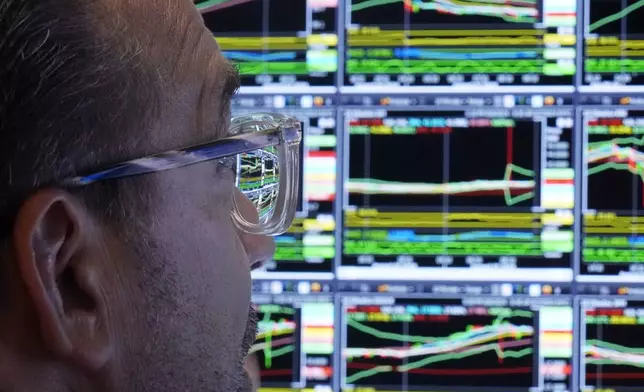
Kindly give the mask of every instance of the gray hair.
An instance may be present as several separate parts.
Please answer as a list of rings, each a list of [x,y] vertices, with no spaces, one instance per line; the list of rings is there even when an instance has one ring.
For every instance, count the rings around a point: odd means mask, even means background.
[[[159,108],[159,88],[126,25],[119,25],[119,19],[112,11],[102,10],[99,1],[63,0],[1,0],[0,5],[0,233],[0,242],[6,242],[18,208],[25,198],[36,189],[54,184],[61,179],[90,169],[131,158],[131,147],[134,143],[133,128],[144,128]],[[81,191],[78,197],[92,209],[106,215],[119,215],[119,200],[129,181],[93,185]]]

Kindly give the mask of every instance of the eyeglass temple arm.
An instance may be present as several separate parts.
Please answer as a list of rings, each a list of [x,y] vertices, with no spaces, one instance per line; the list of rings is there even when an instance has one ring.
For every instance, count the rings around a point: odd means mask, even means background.
[[[122,178],[169,170],[212,160],[221,159],[258,149],[276,145],[281,141],[279,128],[237,135],[215,141],[177,150],[172,150],[149,156],[129,161],[89,175],[70,178],[61,182],[61,186],[82,186],[104,180]]]

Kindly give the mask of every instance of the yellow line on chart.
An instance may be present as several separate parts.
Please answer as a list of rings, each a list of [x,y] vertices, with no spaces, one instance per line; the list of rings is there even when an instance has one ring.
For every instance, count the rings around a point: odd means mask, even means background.
[[[249,50],[254,49],[258,50],[262,49],[275,50],[304,50],[308,49],[308,45],[292,45],[270,44],[263,45],[261,44],[241,44],[237,45],[225,44],[219,44],[220,48],[223,50],[239,49],[240,50],[248,49]]]
[[[538,30],[526,29],[524,30],[412,30],[408,31],[402,30],[378,30],[371,33],[364,33],[359,30],[349,31],[348,34],[349,38],[360,36],[363,37],[370,36],[376,38],[386,38],[388,39],[396,37],[402,38],[407,37],[449,36],[539,36],[544,34],[546,30]]]
[[[584,231],[585,233],[594,234],[633,234],[644,233],[644,226],[640,227],[635,227],[630,229],[626,228],[585,228]]]
[[[345,216],[346,227],[443,227],[466,228],[489,228],[494,227],[513,228],[537,228],[542,227],[541,215],[525,214],[495,214],[459,213],[454,214],[428,213],[378,213],[373,216],[357,216],[353,213],[347,213]]]
[[[217,41],[220,47],[225,50],[232,49],[272,49],[295,50],[306,50],[308,47],[306,38],[294,37],[218,37]]]
[[[435,212],[382,212],[375,210],[366,209],[357,211],[348,211],[344,214],[348,217],[371,218],[378,218],[391,219],[399,217],[406,217],[416,219],[425,219],[429,218],[455,220],[511,220],[515,221],[519,220],[528,221],[539,219],[543,215],[538,213],[475,213]]]
[[[233,43],[250,42],[275,43],[281,43],[283,44],[288,43],[292,44],[305,43],[307,42],[307,38],[297,37],[219,37],[215,39],[219,42]]]
[[[463,223],[435,222],[399,221],[393,222],[376,222],[370,221],[357,223],[348,221],[347,220],[346,225],[347,228],[380,228],[384,227],[403,228],[475,228],[504,228],[527,229],[538,229],[542,227],[542,225],[538,223],[530,224],[508,224],[476,223]]]
[[[585,53],[590,56],[620,56],[626,54],[630,56],[644,56],[644,50],[630,50],[628,49],[624,50],[616,48],[605,49],[601,49],[597,48],[598,49],[590,49]]]
[[[584,224],[591,226],[625,226],[639,223],[644,224],[644,220],[643,217],[616,217],[609,219],[594,219],[590,217],[584,217]]]
[[[519,38],[506,37],[458,38],[435,38],[401,39],[392,40],[368,38],[364,38],[356,39],[356,37],[349,37],[348,41],[349,45],[358,46],[450,46],[459,46],[463,45],[474,46],[489,46],[493,45],[504,46],[529,45],[542,45],[544,40],[533,37],[517,37]]]
[[[597,41],[587,39],[586,44],[587,49],[606,48],[631,48],[635,49],[640,48],[644,48],[644,40],[617,40],[604,43]]]

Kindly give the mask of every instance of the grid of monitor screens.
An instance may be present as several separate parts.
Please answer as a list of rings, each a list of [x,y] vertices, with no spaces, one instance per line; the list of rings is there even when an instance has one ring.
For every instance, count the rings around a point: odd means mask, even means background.
[[[314,392],[560,392],[640,392],[644,383],[644,341],[639,342],[644,315],[644,44],[644,0],[196,0],[208,27],[213,31],[225,56],[238,65],[243,85],[232,106],[233,114],[267,111],[288,113],[300,119],[303,126],[301,189],[296,220],[288,232],[276,238],[276,256],[254,275],[253,299],[260,313],[259,336],[251,350],[259,361],[263,392],[309,391]]]
[[[572,292],[570,284],[508,283],[461,283],[301,281],[256,281],[253,295],[260,317],[258,337],[251,350],[259,364],[262,385],[259,391],[354,392],[457,392],[484,391],[551,392],[568,391],[591,392],[608,391],[621,392],[642,391],[642,360],[644,341],[639,341],[644,327],[644,291],[643,287],[607,284],[586,284]]]
[[[288,232],[276,238],[276,257],[254,273],[254,299],[261,313],[258,340],[252,349],[260,363],[263,392],[308,391],[375,392],[407,391],[462,392],[476,391],[539,392],[637,391],[644,378],[644,341],[639,343],[640,321],[644,324],[644,260],[640,218],[644,196],[641,172],[642,136],[644,132],[644,96],[560,94],[313,95],[238,95],[233,102],[233,115],[254,112],[282,112],[299,118],[303,126],[301,193],[296,221]]]
[[[216,35],[223,54],[239,64],[243,85],[242,92],[279,91],[327,93],[332,92],[409,91],[465,89],[502,90],[519,90],[527,87],[558,92],[587,91],[644,90],[644,55],[641,48],[644,43],[644,33],[639,24],[644,16],[644,9],[638,0],[509,0],[505,1],[417,0],[194,0],[202,12],[207,26]]]
[[[410,280],[437,281],[644,282],[644,197],[643,174],[644,97],[561,94],[548,95],[443,94],[431,95],[239,95],[233,102],[233,115],[261,111],[280,111],[297,117],[303,124],[301,192],[296,219],[289,232],[277,237],[276,256],[253,276],[258,279]]]

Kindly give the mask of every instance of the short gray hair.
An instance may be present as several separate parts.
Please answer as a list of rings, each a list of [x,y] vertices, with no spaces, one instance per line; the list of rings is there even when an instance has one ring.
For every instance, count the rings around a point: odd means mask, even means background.
[[[160,88],[139,53],[127,26],[118,26],[118,18],[102,8],[99,1],[67,0],[1,0],[0,8],[0,242],[5,242],[11,231],[17,210],[26,197],[37,188],[54,184],[59,180],[97,167],[131,158],[132,129],[143,127],[157,114]],[[92,185],[81,191],[78,197],[92,209],[107,214],[119,214],[119,198],[129,181]]]

